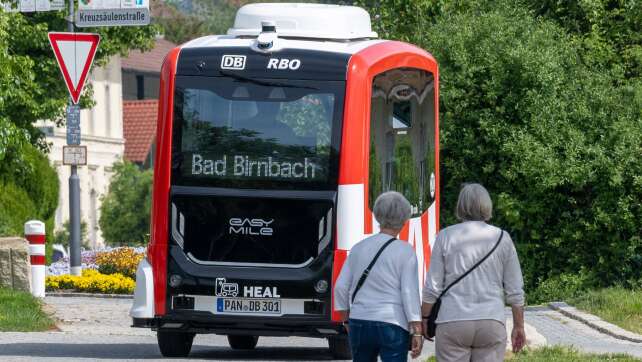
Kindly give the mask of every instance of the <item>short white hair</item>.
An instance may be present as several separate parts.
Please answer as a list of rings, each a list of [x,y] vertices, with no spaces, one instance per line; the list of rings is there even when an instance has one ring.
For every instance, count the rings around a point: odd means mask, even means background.
[[[395,191],[390,191],[382,194],[377,198],[374,204],[373,211],[375,217],[381,228],[396,229],[401,229],[405,223],[411,216],[411,206],[407,199],[401,194]]]
[[[481,184],[475,183],[471,183],[463,186],[459,194],[456,210],[456,217],[461,221],[489,221],[492,217],[492,202],[489,193]]]

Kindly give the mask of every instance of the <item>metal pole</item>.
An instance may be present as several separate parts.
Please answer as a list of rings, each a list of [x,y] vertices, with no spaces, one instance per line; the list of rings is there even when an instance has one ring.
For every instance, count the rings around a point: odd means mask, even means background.
[[[71,174],[69,178],[69,194],[70,238],[70,271],[72,275],[81,275],[82,271],[80,244],[80,235],[81,231],[80,224],[80,182],[76,164],[71,166]],[[74,32],[74,0],[69,0],[68,32]],[[73,107],[73,102],[70,97],[69,105]]]

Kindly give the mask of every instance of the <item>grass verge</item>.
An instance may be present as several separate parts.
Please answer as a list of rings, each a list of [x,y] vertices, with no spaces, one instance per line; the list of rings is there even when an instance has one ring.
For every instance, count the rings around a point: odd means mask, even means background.
[[[28,293],[16,291],[4,288],[0,288],[0,331],[4,332],[9,331],[25,332],[50,330],[54,325],[54,321],[42,310],[41,302]]]
[[[582,294],[578,297],[570,299],[568,303],[579,309],[595,315],[626,330],[637,333],[642,334],[642,290],[631,290],[615,287],[591,291]]]
[[[630,362],[640,362],[641,360],[627,355],[619,354],[586,354],[570,348],[558,346],[545,347],[534,349],[526,349],[517,354],[507,353],[506,357],[506,361],[525,362],[588,362],[607,361]],[[430,357],[427,362],[432,362],[436,361],[435,357]]]

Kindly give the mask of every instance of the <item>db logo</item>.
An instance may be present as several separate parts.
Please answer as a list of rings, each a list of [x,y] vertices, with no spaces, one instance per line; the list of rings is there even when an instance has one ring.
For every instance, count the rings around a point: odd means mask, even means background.
[[[268,69],[291,70],[298,70],[301,65],[301,61],[298,59],[287,59],[283,58],[281,59],[275,58],[271,58],[268,63],[267,68]]]
[[[242,55],[223,55],[221,63],[221,69],[244,70],[246,61],[246,56]]]

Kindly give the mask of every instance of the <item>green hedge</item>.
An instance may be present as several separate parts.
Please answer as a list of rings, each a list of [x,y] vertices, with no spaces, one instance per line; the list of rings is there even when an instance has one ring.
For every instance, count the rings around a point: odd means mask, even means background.
[[[539,17],[522,4],[507,0],[458,2],[403,2],[384,0],[362,2],[371,7],[371,15],[376,15],[375,27],[380,34],[417,43],[435,56],[440,66],[440,91],[442,227],[455,223],[453,212],[461,183],[480,182],[489,189],[495,205],[495,217],[491,222],[508,230],[516,243],[529,292],[534,292],[541,283],[546,283],[538,293],[544,297],[554,285],[567,284],[560,275],[577,275],[589,286],[637,284],[642,266],[642,161],[642,80],[638,77],[625,78],[616,65],[607,69],[584,60],[599,58],[601,49],[588,47],[557,24]],[[402,13],[405,22],[398,22]]]
[[[51,244],[54,239],[54,223],[55,211],[58,205],[59,187],[59,180],[55,169],[50,165],[47,157],[40,151],[30,145],[23,145],[20,156],[20,162],[7,161],[0,169],[0,236],[22,236],[24,232],[24,223],[29,220],[36,219],[44,222],[47,236],[46,253],[47,261],[50,261],[52,251]]]

